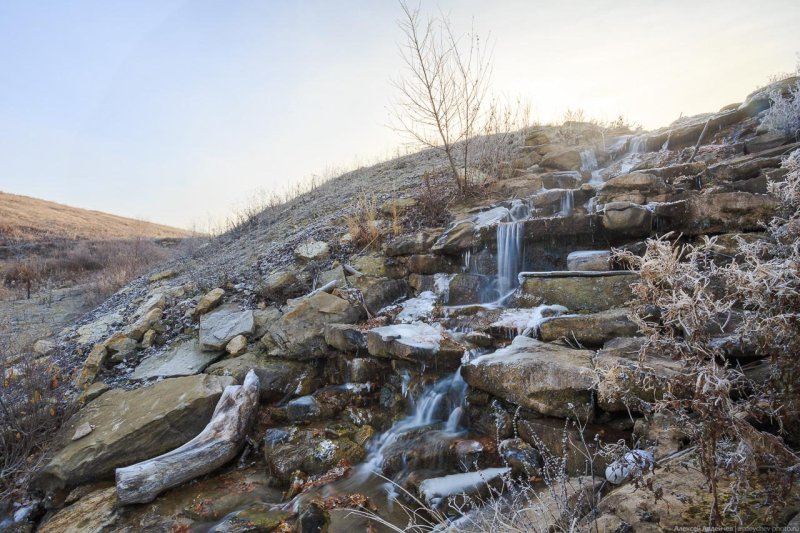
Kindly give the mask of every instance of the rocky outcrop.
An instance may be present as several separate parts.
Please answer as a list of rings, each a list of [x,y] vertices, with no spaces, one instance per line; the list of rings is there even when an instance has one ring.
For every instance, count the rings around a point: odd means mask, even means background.
[[[199,342],[201,349],[211,351],[223,351],[230,340],[240,335],[251,335],[255,329],[254,315],[252,310],[241,311],[231,306],[224,306],[201,317],[200,323]]]
[[[631,272],[566,272],[520,273],[522,279],[520,305],[533,307],[543,303],[561,305],[573,312],[596,312],[624,306],[632,298],[631,285],[638,280],[638,274]]]
[[[252,353],[248,353],[235,358],[225,359],[208,367],[205,372],[217,376],[230,376],[237,383],[241,384],[248,370],[253,369],[258,377],[260,398],[262,402],[272,402],[292,397],[311,393],[314,387],[318,385],[318,372],[315,365],[281,359],[269,358]]]
[[[385,357],[406,360],[419,363],[424,367],[433,368],[441,370],[454,369],[459,365],[464,348],[456,343],[439,328],[427,324],[417,323],[415,324],[400,324],[376,328],[367,332],[367,347],[370,354],[377,357]]]
[[[231,378],[206,375],[199,375],[165,380],[153,385],[133,390],[111,390],[88,404],[65,424],[54,446],[55,453],[45,467],[37,473],[34,483],[36,487],[49,491],[111,477],[115,468],[132,464],[168,451],[183,444],[200,432],[208,421],[225,386],[234,382]],[[79,440],[71,440],[77,428],[85,425],[93,429]]]
[[[541,339],[547,342],[562,340],[569,342],[577,342],[584,346],[591,347],[600,347],[607,341],[617,337],[630,337],[637,334],[638,328],[628,317],[628,309],[613,309],[603,312],[580,315],[564,315],[545,319],[539,327]]]
[[[573,410],[584,413],[591,411],[591,391],[596,380],[592,362],[593,351],[577,350],[543,342],[518,335],[509,346],[473,360],[462,367],[462,374],[469,385],[510,402],[546,415],[563,417],[574,416]]]
[[[131,379],[139,380],[153,378],[160,378],[192,375],[202,372],[206,367],[220,357],[220,353],[201,350],[198,342],[193,340],[180,343],[164,353],[151,355],[141,362],[130,376]]]

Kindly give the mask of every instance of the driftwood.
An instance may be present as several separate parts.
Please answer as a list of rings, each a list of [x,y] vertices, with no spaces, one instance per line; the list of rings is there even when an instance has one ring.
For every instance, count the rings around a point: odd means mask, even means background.
[[[331,281],[312,291],[305,296],[308,297],[317,294],[321,292],[330,292],[338,286],[338,280],[335,279]]]
[[[119,499],[122,504],[144,503],[152,501],[159,493],[217,469],[234,458],[242,448],[246,434],[258,404],[259,394],[259,381],[254,371],[250,370],[245,377],[243,385],[228,386],[223,393],[208,424],[200,434],[179,448],[155,458],[130,466],[116,469],[116,486]]]

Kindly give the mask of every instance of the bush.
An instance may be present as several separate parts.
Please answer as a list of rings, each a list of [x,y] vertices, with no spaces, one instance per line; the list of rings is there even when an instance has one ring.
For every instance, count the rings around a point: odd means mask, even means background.
[[[800,64],[795,75],[799,77],[794,83],[787,86],[781,83],[774,83],[766,90],[770,101],[770,107],[765,113],[761,120],[761,125],[767,128],[769,132],[796,138],[800,138]]]

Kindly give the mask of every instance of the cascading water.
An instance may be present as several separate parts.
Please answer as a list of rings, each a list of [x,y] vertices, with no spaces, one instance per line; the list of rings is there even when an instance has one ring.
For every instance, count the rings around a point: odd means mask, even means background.
[[[629,143],[628,154],[640,154],[645,152],[646,144],[646,138],[642,136],[634,136],[629,139]]]
[[[517,287],[517,277],[522,267],[523,227],[521,222],[500,223],[497,227],[497,290],[499,299]]]
[[[561,204],[559,215],[565,217],[569,216],[572,214],[574,207],[574,191],[571,189],[566,189],[562,191]]]
[[[590,149],[580,151],[581,167],[580,171],[585,172],[592,172],[598,169],[598,162],[595,155],[594,150]]]

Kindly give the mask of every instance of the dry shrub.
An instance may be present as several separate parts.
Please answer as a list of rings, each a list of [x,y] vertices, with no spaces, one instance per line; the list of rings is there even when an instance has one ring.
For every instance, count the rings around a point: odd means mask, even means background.
[[[40,465],[48,442],[71,412],[71,405],[65,396],[67,386],[59,366],[50,358],[35,359],[34,354],[28,353],[15,354],[12,344],[12,335],[15,345],[30,344],[19,339],[20,333],[12,330],[9,324],[0,324],[0,377],[2,381],[0,388],[0,501],[6,500],[14,493],[25,489],[26,482],[31,473]]]
[[[359,248],[379,247],[383,234],[378,222],[377,207],[377,201],[375,196],[365,193],[361,193],[357,199],[354,212],[345,217],[345,222],[354,245]]]
[[[649,241],[643,258],[621,251],[616,256],[641,272],[641,281],[634,286],[635,299],[631,315],[646,338],[639,355],[643,365],[655,353],[682,362],[682,373],[660,384],[657,380],[636,384],[650,399],[639,396],[636,408],[642,412],[668,412],[698,448],[702,471],[709,484],[713,499],[709,523],[719,525],[726,514],[736,521],[741,496],[747,494],[750,481],[765,471],[771,480],[773,509],[778,513],[787,487],[793,485],[800,459],[784,442],[782,436],[798,441],[800,366],[797,356],[800,351],[800,271],[800,151],[796,151],[783,163],[788,172],[784,181],[770,186],[783,205],[780,213],[769,223],[767,240],[748,243],[740,237],[737,258],[723,265],[716,260],[715,238],[706,238],[699,245],[678,245],[668,241],[670,235]],[[768,378],[761,380],[749,379],[733,356],[738,352],[765,359],[771,367]],[[724,507],[718,491],[718,481],[725,472],[735,481]],[[651,398],[655,389],[667,392]],[[738,348],[731,352],[731,342]]]

